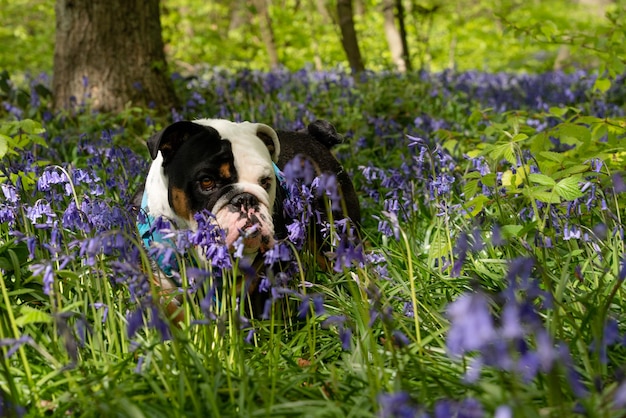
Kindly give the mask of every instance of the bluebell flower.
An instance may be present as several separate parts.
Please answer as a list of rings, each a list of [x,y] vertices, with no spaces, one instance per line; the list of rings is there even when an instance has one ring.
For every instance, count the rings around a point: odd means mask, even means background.
[[[447,313],[451,323],[446,342],[447,347],[449,352],[454,356],[463,354],[467,352],[480,349],[493,340],[496,334],[487,299],[482,293],[476,292],[462,295],[456,300],[448,306]]]
[[[342,212],[342,204],[341,206],[342,199],[337,182],[337,178],[334,174],[322,173],[322,176],[316,177],[312,183],[312,185],[317,191],[317,195],[320,196],[324,194],[328,197],[331,203],[331,210],[335,212]]]
[[[434,418],[449,418],[453,417],[458,418],[482,418],[484,415],[484,410],[479,401],[473,398],[467,398],[459,402],[448,400],[440,400],[435,404],[434,413]]]
[[[417,406],[413,401],[407,392],[397,392],[395,393],[380,393],[377,397],[377,401],[379,405],[379,408],[377,416],[381,418],[415,418],[419,416]]]
[[[467,257],[467,253],[469,248],[467,233],[462,232],[457,239],[455,245],[454,254],[455,252],[455,259],[451,273],[450,272],[451,277],[459,277],[462,267]]]
[[[619,173],[615,173],[612,177],[613,188],[616,194],[617,193],[621,193],[626,192],[626,183],[623,178],[623,176]]]
[[[162,318],[160,308],[153,304],[150,306],[151,314],[150,326],[158,331],[161,337],[161,341],[166,341],[171,340],[172,337],[170,327],[168,322]]]
[[[0,224],[7,224],[8,226],[13,227],[17,219],[16,208],[12,206],[10,206],[0,203]]]
[[[29,220],[35,225],[46,226],[52,224],[52,220],[56,217],[56,213],[52,209],[50,203],[42,200],[37,200],[34,205],[26,208],[26,215]]]
[[[30,269],[35,276],[42,275],[43,287],[43,291],[45,295],[50,295],[54,282],[55,277],[53,268],[51,263],[49,262],[35,263],[30,265]]]
[[[301,156],[297,156],[287,163],[283,169],[283,173],[288,186],[290,185],[302,183],[306,185],[310,185],[316,177],[315,169],[310,160]]]
[[[128,338],[132,339],[140,328],[144,325],[143,313],[141,308],[139,307],[126,315],[127,325],[127,334]]]
[[[102,309],[104,310],[102,319],[102,323],[105,323],[108,316],[109,307],[105,304],[101,302],[96,302],[91,305],[92,306],[96,309]]]
[[[0,339],[0,347],[10,347],[5,356],[7,358],[11,357],[22,345],[27,344],[33,344],[33,341],[31,337],[26,335],[24,335],[16,339],[14,338],[6,338]]]
[[[272,265],[279,262],[289,262],[292,258],[292,254],[288,244],[283,242],[278,242],[271,248],[267,250],[264,254],[264,263],[267,265]]]
[[[409,345],[410,344],[410,340],[402,331],[398,330],[394,330],[392,333],[392,340],[394,344],[398,347],[405,347]]]
[[[513,418],[513,411],[511,407],[507,405],[502,405],[497,407],[494,413],[494,418]]]
[[[255,330],[254,329],[250,329],[247,334],[244,340],[247,344],[253,344],[253,339],[255,334]]]
[[[351,348],[351,344],[352,332],[351,328],[340,325],[338,329],[339,333],[339,337],[342,345],[342,349],[345,351],[349,351]]]
[[[0,186],[7,202],[14,205],[18,203],[20,199],[20,197],[15,186],[8,184],[4,183],[0,185]]]
[[[622,382],[621,382],[613,394],[613,402],[612,406],[617,409],[621,409],[626,407],[626,381]]]

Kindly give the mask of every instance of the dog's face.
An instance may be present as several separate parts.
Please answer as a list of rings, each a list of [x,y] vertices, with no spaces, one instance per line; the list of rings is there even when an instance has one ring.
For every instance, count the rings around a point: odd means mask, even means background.
[[[220,227],[226,231],[226,244],[230,247],[239,237],[243,235],[244,253],[250,255],[270,248],[273,244],[274,228],[272,218],[272,210],[276,194],[276,178],[273,165],[278,159],[280,147],[276,132],[267,125],[246,122],[236,123],[224,120],[203,119],[192,122],[186,121],[174,123],[148,140],[148,146],[153,161],[146,183],[147,204],[150,215],[167,217],[192,229],[198,228],[193,216],[204,208],[214,214]]]

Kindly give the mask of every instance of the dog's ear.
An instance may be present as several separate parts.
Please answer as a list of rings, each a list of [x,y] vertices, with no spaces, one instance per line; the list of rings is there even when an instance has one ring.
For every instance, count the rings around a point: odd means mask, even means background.
[[[168,162],[182,144],[187,139],[201,132],[206,132],[208,128],[189,121],[180,121],[172,124],[148,139],[147,144],[151,157],[153,160],[158,156],[158,150],[162,152],[164,164]]]
[[[328,149],[330,149],[334,146],[343,142],[343,137],[339,134],[337,132],[334,126],[329,122],[325,120],[316,120],[308,125],[307,130],[309,134],[322,144]]]
[[[257,126],[257,130],[256,135],[261,139],[268,149],[271,156],[273,162],[276,163],[278,162],[278,158],[280,154],[280,143],[276,132],[272,128],[267,125],[258,123]]]

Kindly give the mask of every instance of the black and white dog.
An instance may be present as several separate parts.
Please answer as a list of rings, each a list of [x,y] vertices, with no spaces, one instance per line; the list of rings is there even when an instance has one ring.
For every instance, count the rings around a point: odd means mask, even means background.
[[[305,131],[276,131],[265,124],[245,122],[238,123],[216,119],[200,119],[200,120],[176,122],[150,138],[147,145],[153,161],[147,177],[143,194],[138,196],[134,202],[150,220],[161,217],[171,220],[178,228],[195,230],[197,225],[193,214],[206,209],[216,217],[218,225],[225,231],[226,243],[230,249],[241,236],[244,256],[252,260],[273,246],[276,240],[285,238],[287,221],[281,205],[285,195],[278,181],[279,173],[291,159],[299,155],[312,162],[317,175],[327,171],[336,175],[345,210],[332,215],[334,219],[349,217],[356,227],[360,222],[360,207],[354,187],[349,177],[329,150],[342,139],[330,123],[320,120],[311,123]],[[177,287],[161,273],[158,285],[166,292]],[[143,238],[149,231],[141,224],[139,228]],[[325,212],[325,208],[320,201],[318,210]]]

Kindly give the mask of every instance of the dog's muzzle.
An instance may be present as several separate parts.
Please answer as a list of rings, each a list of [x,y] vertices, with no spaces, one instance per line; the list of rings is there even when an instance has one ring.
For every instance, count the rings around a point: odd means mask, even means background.
[[[274,246],[274,238],[273,240],[274,228],[272,218],[269,208],[260,202],[259,198],[248,192],[242,192],[232,197],[222,208],[217,211],[216,216],[219,225],[225,230],[226,236],[226,243],[236,251],[238,246],[243,244],[243,254],[251,254],[259,251],[263,252]],[[237,242],[240,237],[242,239],[241,243]]]

